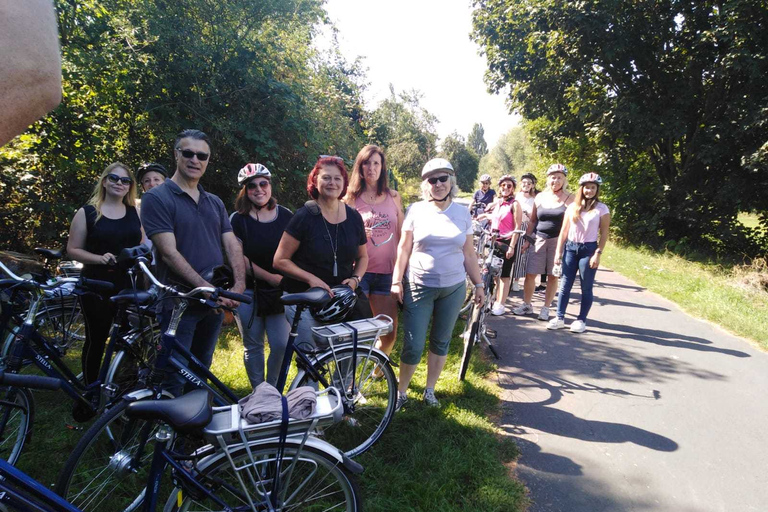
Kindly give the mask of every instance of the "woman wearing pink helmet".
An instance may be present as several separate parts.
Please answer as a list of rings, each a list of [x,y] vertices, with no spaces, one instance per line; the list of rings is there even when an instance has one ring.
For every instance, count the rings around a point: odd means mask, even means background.
[[[600,261],[600,257],[608,240],[610,221],[610,213],[608,207],[598,200],[602,180],[597,173],[586,173],[580,179],[575,201],[567,210],[558,240],[555,261],[556,265],[562,263],[562,283],[556,317],[549,321],[547,329],[560,329],[565,327],[564,318],[570,294],[577,270],[580,276],[582,297],[579,315],[570,328],[571,332],[580,333],[586,330],[586,319],[593,301],[593,284]]]

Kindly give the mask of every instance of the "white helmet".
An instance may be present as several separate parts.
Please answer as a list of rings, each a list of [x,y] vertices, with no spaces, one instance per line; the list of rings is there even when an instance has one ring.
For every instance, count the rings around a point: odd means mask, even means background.
[[[568,172],[566,168],[563,164],[557,163],[556,164],[552,164],[548,169],[546,175],[548,176],[554,173],[560,172],[566,176],[567,176]]]
[[[422,180],[426,179],[429,175],[437,171],[445,171],[451,175],[455,174],[454,168],[449,161],[443,158],[434,158],[427,162],[424,166],[421,174]]]
[[[603,182],[602,178],[596,173],[591,172],[585,174],[580,177],[578,184],[580,186],[586,183],[594,183],[601,187]]]
[[[491,176],[487,174],[483,174],[479,179],[480,182],[490,182],[491,180]]]
[[[254,178],[259,177],[271,178],[271,173],[267,167],[258,163],[248,163],[238,172],[238,185],[241,186]]]

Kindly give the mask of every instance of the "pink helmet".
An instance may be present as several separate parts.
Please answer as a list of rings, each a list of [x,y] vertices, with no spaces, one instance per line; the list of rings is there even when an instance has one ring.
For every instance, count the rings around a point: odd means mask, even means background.
[[[547,176],[551,175],[551,174],[559,172],[567,176],[568,172],[566,167],[562,164],[558,163],[554,164],[552,164],[548,169],[546,173]]]
[[[271,173],[267,167],[258,163],[248,163],[238,172],[238,185],[241,186],[254,178],[259,177],[271,178]]]
[[[594,183],[601,187],[603,182],[602,178],[596,173],[592,172],[591,173],[587,173],[581,176],[579,180],[579,186],[580,186],[586,183]]]

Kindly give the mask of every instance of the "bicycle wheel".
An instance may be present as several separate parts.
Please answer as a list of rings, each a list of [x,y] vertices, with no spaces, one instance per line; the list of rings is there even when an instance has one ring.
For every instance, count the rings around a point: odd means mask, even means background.
[[[14,465],[18,459],[26,442],[30,438],[34,415],[34,400],[29,389],[3,386],[0,389],[0,458],[5,459],[9,464]]]
[[[113,385],[115,389],[114,397],[118,398],[132,390],[144,387],[144,379],[152,368],[157,351],[157,344],[161,334],[160,330],[148,326],[139,331],[135,331],[127,336],[125,348],[116,353],[112,360],[104,383]]]
[[[84,511],[134,511],[142,503],[154,448],[155,434],[160,423],[127,418],[124,413],[130,401],[122,400],[106,411],[81,439],[66,462],[54,489],[60,495]]]
[[[459,313],[462,314],[467,312],[470,308],[472,304],[472,300],[474,296],[474,286],[470,279],[468,274],[465,279],[466,292],[464,300],[461,308]]]
[[[464,344],[464,349],[460,365],[459,374],[459,380],[464,380],[468,369],[471,354],[473,346],[477,343],[479,331],[482,321],[484,305],[479,306],[473,303],[469,317],[463,334]]]
[[[369,350],[369,346],[359,346],[357,350],[355,375],[353,381],[352,370],[352,345],[317,355],[314,366],[329,383],[340,391],[345,407],[343,420],[323,428],[323,432],[319,436],[351,457],[361,454],[370,448],[385,431],[393,416],[396,401],[397,381],[391,366],[383,354]],[[320,386],[304,370],[300,370],[288,389],[308,385],[315,387]],[[354,381],[356,392],[354,396],[350,396]]]
[[[82,350],[85,339],[85,323],[78,297],[68,297],[63,304],[59,303],[60,299],[49,299],[44,308],[37,316],[37,331],[49,340],[64,354],[73,351],[78,353]]]
[[[283,452],[280,466],[279,501],[274,510],[282,512],[295,511],[309,512],[332,511],[357,512],[361,510],[361,501],[356,480],[338,461],[321,450],[308,446],[301,447],[295,443],[287,443]],[[224,453],[199,469],[198,481],[213,492],[233,510],[273,510],[267,506],[272,493],[278,458],[278,442],[262,443],[250,444],[251,456],[242,446],[231,455],[246,486],[245,493],[230,462]],[[164,512],[220,511],[222,507],[206,497],[194,497],[182,491],[179,499],[179,489],[175,489],[170,495],[165,505]],[[255,508],[251,508],[249,497]]]

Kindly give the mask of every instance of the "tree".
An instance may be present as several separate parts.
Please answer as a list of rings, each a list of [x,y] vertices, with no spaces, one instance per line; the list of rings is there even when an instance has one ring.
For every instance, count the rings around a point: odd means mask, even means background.
[[[453,166],[456,174],[457,184],[460,189],[465,192],[469,192],[473,190],[478,176],[479,159],[472,149],[467,145],[462,136],[454,132],[443,140],[440,156],[447,159]]]
[[[524,126],[518,126],[511,129],[500,138],[496,146],[480,160],[479,169],[480,174],[490,174],[494,182],[504,174],[511,174],[518,178],[523,174],[531,172],[541,180],[544,176],[545,164],[531,142],[531,138]]]
[[[478,123],[475,123],[467,139],[468,146],[472,148],[477,156],[481,158],[487,154],[488,152],[487,144],[484,138],[484,130],[482,124]]]
[[[493,92],[509,89],[510,104],[526,119],[535,141],[543,150],[560,157],[580,170],[595,170],[607,175],[616,220],[625,235],[636,240],[685,240],[726,250],[747,250],[734,219],[740,210],[768,210],[768,195],[759,193],[768,183],[765,161],[760,151],[768,139],[768,90],[764,78],[768,72],[768,32],[763,24],[768,17],[768,7],[763,0],[688,1],[680,0],[648,0],[641,2],[612,2],[552,0],[475,0],[473,18],[473,39],[481,45],[488,62],[486,81]]]

